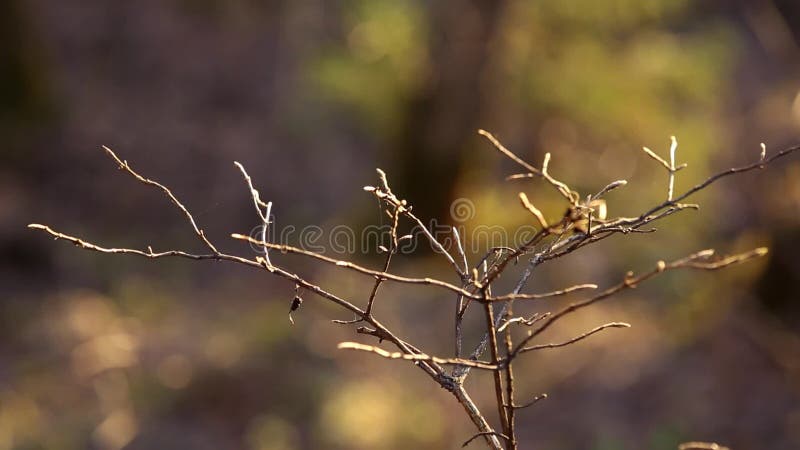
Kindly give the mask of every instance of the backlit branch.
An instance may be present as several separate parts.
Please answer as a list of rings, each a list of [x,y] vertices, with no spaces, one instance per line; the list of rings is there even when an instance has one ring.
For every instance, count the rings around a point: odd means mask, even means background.
[[[477,132],[488,139],[496,149],[502,153],[510,159],[530,172],[524,176],[531,177],[537,176],[542,178],[555,187],[562,196],[571,204],[577,204],[579,197],[577,193],[572,191],[566,184],[553,178],[549,173],[548,168],[550,160],[550,153],[546,153],[543,163],[542,169],[538,169],[525,161],[509,150],[504,146],[489,132],[481,129]]]
[[[120,159],[108,146],[101,146],[104,150],[118,165],[119,169],[124,170],[142,183],[156,187],[166,194],[177,208],[182,211],[191,225],[195,233],[206,246],[214,253],[219,253],[216,248],[208,239],[205,235],[202,229],[198,227],[193,216],[188,210],[167,187],[153,180],[144,177],[132,169],[126,160]]]
[[[522,353],[536,350],[557,348],[567,346],[591,336],[599,332],[609,328],[629,328],[631,324],[620,322],[613,322],[602,325],[582,334],[560,343],[555,343],[534,345],[521,348],[518,353]]]
[[[508,360],[512,359],[525,350],[529,342],[562,318],[583,308],[612,296],[626,289],[635,288],[638,284],[666,271],[684,268],[689,268],[705,270],[717,270],[735,264],[744,262],[767,254],[767,248],[758,248],[747,252],[713,260],[714,250],[706,250],[698,252],[681,259],[668,263],[661,261],[657,263],[656,268],[639,276],[634,276],[633,272],[628,273],[623,281],[588,299],[573,303],[552,315],[521,341],[509,355]],[[601,330],[597,329],[585,335],[578,336],[579,340]]]
[[[337,345],[337,349],[344,349],[355,350],[373,353],[387,359],[398,359],[412,361],[430,361],[444,365],[462,365],[475,368],[489,370],[496,370],[499,365],[486,362],[457,358],[444,358],[422,354],[412,354],[397,352],[390,352],[378,347],[352,342],[342,342]]]
[[[246,171],[243,165],[238,162],[233,162],[241,172],[249,188],[254,204],[256,211],[262,222],[261,231],[261,241],[267,243],[267,234],[270,218],[272,206],[272,202],[265,203],[261,200],[259,192],[253,186],[252,180]],[[268,248],[265,244],[263,247],[264,257],[266,263],[268,267],[272,266],[269,257]],[[262,207],[265,210],[262,212]]]

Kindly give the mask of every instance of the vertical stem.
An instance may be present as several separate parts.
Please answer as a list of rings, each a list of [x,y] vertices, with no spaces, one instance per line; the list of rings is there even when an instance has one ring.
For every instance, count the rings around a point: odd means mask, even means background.
[[[480,412],[477,407],[467,393],[463,386],[458,384],[452,392],[455,397],[464,408],[469,416],[480,432],[485,433],[495,432]],[[493,450],[503,450],[503,447],[496,435],[487,434],[484,437],[489,447]]]
[[[507,404],[505,405],[507,416],[508,427],[507,434],[510,440],[508,444],[508,450],[517,450],[517,441],[515,433],[514,384],[512,362],[510,359],[505,369],[506,386],[507,392],[506,394]],[[512,327],[508,326],[505,330],[505,334],[506,356],[510,355],[513,350],[513,342],[511,332]],[[513,314],[512,309],[512,302],[509,303],[505,316],[507,320],[511,319]]]
[[[493,374],[498,412],[504,434],[509,432],[509,427],[508,418],[506,413],[504,393],[503,388],[502,375],[499,369],[495,369]],[[485,305],[486,316],[492,362],[497,365],[499,361],[499,355],[496,330],[492,302],[486,302]]]
[[[387,254],[383,268],[383,272],[388,272],[389,266],[390,266],[393,254],[397,251],[398,245],[397,230],[399,218],[401,211],[400,207],[396,206],[395,205],[393,215],[393,222],[391,230],[391,238],[390,247]],[[379,288],[384,279],[378,276],[369,297],[365,311],[365,316],[371,316],[373,304]]]
[[[669,171],[668,201],[672,201],[673,198],[675,174],[676,170],[675,155],[677,147],[677,141],[675,136],[671,136],[670,156]]]
[[[463,314],[462,310],[463,306],[463,296],[459,294],[456,302],[455,321],[455,358],[461,358],[463,335],[462,328]],[[469,271],[469,266],[466,255],[463,248],[460,235],[456,227],[452,227],[453,235],[457,245],[458,252],[462,259],[463,264],[462,289],[468,287]]]
[[[380,277],[376,277],[376,280],[371,291],[365,311],[365,316],[370,317],[372,312],[372,309],[378,290],[384,279]],[[387,252],[387,256],[385,260],[383,268],[383,272],[387,272],[393,255],[395,251],[394,247]]]
[[[462,326],[463,318],[462,314],[463,304],[463,297],[460,293],[457,298],[456,304],[455,317],[455,358],[461,358],[462,354],[462,349],[463,335]],[[466,286],[463,284],[462,288]]]

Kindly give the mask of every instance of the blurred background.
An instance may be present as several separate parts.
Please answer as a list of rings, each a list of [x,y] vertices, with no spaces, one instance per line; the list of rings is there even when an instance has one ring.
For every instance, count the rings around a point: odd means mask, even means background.
[[[142,259],[85,252],[24,227],[36,221],[108,246],[203,251],[181,214],[160,193],[119,172],[99,148],[107,144],[141,173],[169,185],[221,250],[253,257],[251,248],[227,237],[259,225],[234,159],[246,165],[265,199],[272,200],[278,227],[385,224],[375,200],[360,187],[376,183],[375,166],[386,170],[397,194],[410,201],[420,216],[472,229],[495,224],[510,230],[532,222],[515,197],[522,190],[551,218],[563,214],[564,205],[553,189],[537,180],[505,182],[503,177],[518,171],[475,132],[487,128],[519,155],[539,165],[545,152],[552,152],[551,172],[586,195],[621,177],[630,184],[608,196],[609,215],[634,215],[666,198],[666,174],[639,150],[644,145],[666,156],[671,134],[679,137],[678,160],[690,165],[677,176],[677,190],[686,189],[720,169],[756,161],[763,141],[771,153],[796,142],[800,126],[800,4],[792,0],[536,0],[347,1],[147,0],[135,2],[3,0],[0,13],[0,449],[457,449],[474,431],[456,401],[410,364],[335,350],[341,340],[374,343],[329,320],[352,317],[309,294],[292,327],[286,317],[295,286],[263,273],[221,263]],[[565,349],[528,354],[517,368],[520,400],[547,391],[549,399],[519,413],[519,434],[524,449],[673,449],[686,440],[716,441],[735,449],[800,449],[800,157],[794,154],[764,171],[727,179],[691,199],[703,207],[662,221],[656,234],[616,237],[544,266],[534,276],[527,292],[542,292],[576,283],[614,284],[626,273],[712,246],[724,254],[768,245],[772,252],[762,260],[717,273],[675,272],[579,314],[541,337],[543,343],[567,338],[610,320],[631,322],[632,329],[611,331]],[[442,291],[383,285],[376,314],[427,351],[450,355],[452,297]],[[272,258],[359,305],[366,301],[371,280],[284,254]],[[395,260],[398,273],[456,280],[441,257],[424,251]],[[488,416],[494,411],[490,378],[474,373],[467,386]],[[475,213],[454,224],[448,209],[455,198],[469,198]],[[518,313],[553,310],[580,295],[518,306]],[[328,253],[378,267],[380,255]],[[479,314],[469,322],[468,346],[478,340]],[[514,278],[508,275],[496,288],[505,290]]]

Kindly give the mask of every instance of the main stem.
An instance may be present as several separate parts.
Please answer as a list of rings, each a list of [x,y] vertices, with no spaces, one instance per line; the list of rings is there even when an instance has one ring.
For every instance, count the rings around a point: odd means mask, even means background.
[[[507,416],[508,429],[507,434],[509,438],[508,447],[509,450],[517,450],[518,446],[515,428],[515,420],[514,381],[512,365],[510,358],[505,368],[506,399],[507,403],[504,406]],[[513,350],[513,342],[511,332],[511,327],[506,327],[504,335],[504,339],[506,346],[506,356],[508,357]],[[505,319],[510,320],[513,315],[512,309],[513,305],[510,300],[506,312]]]
[[[481,433],[493,433],[495,432],[483,416],[473,401],[469,396],[464,388],[462,384],[457,384],[452,391],[453,394],[464,408],[472,421]],[[496,435],[491,434],[485,434],[484,439],[492,450],[505,450]]]
[[[505,404],[505,402],[501,369],[493,370],[497,408],[503,432],[508,435],[510,429]],[[487,302],[485,305],[487,328],[490,340],[490,348],[492,363],[499,364],[499,352],[495,324],[495,320],[493,312],[493,306],[491,302]]]

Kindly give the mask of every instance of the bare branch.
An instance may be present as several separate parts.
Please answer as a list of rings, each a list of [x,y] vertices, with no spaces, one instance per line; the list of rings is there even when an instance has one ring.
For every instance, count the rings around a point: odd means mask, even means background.
[[[231,235],[232,238],[249,242],[261,246],[267,246],[268,248],[277,250],[283,253],[290,253],[307,256],[340,267],[346,268],[366,275],[402,283],[415,284],[426,284],[441,287],[463,296],[479,301],[481,297],[455,285],[437,279],[429,278],[413,278],[400,276],[385,272],[369,269],[354,263],[348,261],[340,260],[317,253],[286,245],[273,244],[258,240],[246,235],[236,233]]]
[[[77,246],[87,250],[112,254],[132,254],[149,258],[154,259],[166,257],[180,257],[197,260],[210,259],[218,260],[227,259],[225,255],[219,253],[209,254],[194,254],[177,250],[169,250],[155,253],[149,245],[147,251],[127,248],[108,248],[97,245],[79,238],[58,232],[46,225],[33,223],[28,225],[28,228],[42,230],[54,237],[56,240],[61,239],[72,243]],[[253,261],[247,260],[247,264],[259,267],[259,264]],[[236,262],[240,262],[238,257],[233,257]]]
[[[513,363],[509,360],[503,369],[505,376],[506,394],[505,398],[508,402],[500,405],[507,415],[508,427],[507,433],[510,439],[509,444],[509,450],[515,450],[518,448],[516,433],[516,413],[514,407],[508,407],[508,405],[514,405],[515,401],[515,383]],[[513,351],[513,337],[510,329],[507,329],[504,334],[505,354],[508,355]],[[504,318],[507,323],[512,317],[513,313],[512,309],[513,305],[510,301],[507,306]]]
[[[538,176],[537,174],[531,173],[517,173],[519,174],[514,174],[506,176],[505,180],[510,181],[520,179],[525,179],[534,178]]]
[[[477,433],[471,437],[466,441],[462,444],[462,448],[467,446],[474,440],[480,437],[493,436],[500,437],[507,441],[509,440],[509,437],[501,433],[493,431],[489,431],[487,432],[483,432]]]
[[[369,189],[377,198],[399,209],[401,213],[417,225],[437,252],[443,254],[454,268],[457,274],[463,279],[467,278],[467,273],[462,271],[452,256],[432,234],[421,220],[411,212],[411,208],[405,200],[398,199],[391,190],[388,183],[387,177],[384,171],[379,168],[375,170],[378,172],[382,187]]]
[[[511,405],[510,407],[514,409],[523,409],[531,406],[535,404],[544,399],[548,398],[548,394],[544,393],[541,394],[535,397],[530,401],[522,405]]]
[[[497,438],[497,434],[488,423],[468,394],[462,384],[456,384],[452,392],[459,402],[464,408],[470,418],[477,427],[479,431],[484,438],[488,446],[493,450],[503,450],[503,447]]]
[[[539,264],[539,258],[535,257],[530,260],[511,295],[517,295],[524,287],[533,272],[533,268]],[[487,329],[480,342],[471,355],[471,359],[476,360],[484,353],[487,347],[489,339],[489,333]],[[511,259],[509,255],[506,258],[494,267],[494,271],[488,274],[484,277],[487,283],[489,283],[500,274]],[[454,376],[461,379],[467,376],[469,372],[470,367],[457,367],[454,371]],[[499,326],[501,321],[510,305],[510,301],[504,304],[496,320],[495,326]],[[545,236],[541,231],[537,235]],[[530,242],[536,241],[534,237]]]
[[[494,146],[498,150],[506,156],[533,174],[541,177],[544,175],[541,170],[538,169],[520,158],[515,154],[509,150],[492,135],[492,134],[485,130],[479,129],[477,133],[487,138]]]
[[[720,179],[732,175],[742,173],[757,169],[760,169],[773,162],[796,151],[800,150],[800,145],[796,145],[785,149],[767,158],[746,166],[736,168],[732,168],[714,175],[708,178],[704,181],[696,185],[670,202],[666,202],[658,207],[657,211],[667,206],[676,204],[693,194],[705,188]],[[648,215],[655,211],[650,211],[644,215]]]
[[[649,156],[653,159],[658,162],[665,167],[668,171],[671,170],[670,164],[663,159],[654,152],[647,147],[642,147],[642,150]]]
[[[264,203],[260,197],[259,191],[254,188],[251,177],[249,175],[246,171],[243,165],[235,161],[234,163],[240,170],[250,190],[254,205],[258,215],[262,222],[261,235],[261,241],[266,242],[267,240],[267,233],[272,206],[272,202]],[[272,266],[269,256],[267,246],[263,246],[264,258],[268,266]],[[264,212],[260,209],[264,207]]]
[[[519,300],[534,299],[540,299],[564,295],[581,290],[597,289],[599,287],[595,284],[582,284],[555,291],[539,294],[509,294],[500,296],[496,296],[487,298],[487,301],[495,302],[496,301]]]
[[[576,311],[627,289],[636,287],[638,284],[666,271],[682,268],[691,268],[705,270],[716,270],[762,256],[768,252],[765,248],[758,248],[751,251],[711,261],[714,252],[707,250],[696,253],[670,263],[659,261],[656,268],[637,277],[630,271],[621,283],[611,287],[593,297],[572,304],[564,308],[547,319],[539,328],[532,332],[515,347],[514,351],[509,354],[508,358],[509,362],[524,349],[530,341],[563,317]]]
[[[522,348],[518,353],[522,353],[530,351],[563,347],[575,343],[601,331],[610,328],[629,328],[631,325],[627,323],[619,322],[611,322],[597,327],[587,332],[572,338],[567,341],[559,343],[543,344],[526,347]]]
[[[498,329],[498,333],[504,330],[512,324],[519,323],[527,326],[531,326],[536,323],[550,316],[551,314],[549,311],[544,313],[536,313],[527,319],[523,317],[518,317],[508,318]]]
[[[711,176],[673,199],[662,202],[637,217],[616,219],[607,221],[603,224],[594,228],[591,235],[578,233],[559,243],[553,247],[552,251],[539,255],[542,262],[556,258],[572,252],[583,246],[605,239],[617,233],[650,232],[655,230],[640,230],[640,228],[650,223],[686,209],[698,209],[698,205],[679,203],[699,191],[728,176],[763,168],[777,160],[800,150],[800,145],[795,145],[749,165],[728,169]],[[507,258],[514,258],[527,251],[539,240],[541,236],[535,236],[530,240],[519,247],[513,252],[509,252]],[[502,268],[508,262],[504,261],[497,265]],[[684,166],[678,166],[677,171]],[[667,167],[670,165],[665,162]]]
[[[195,233],[204,244],[214,253],[219,253],[215,246],[207,239],[202,229],[199,228],[192,215],[188,210],[167,187],[153,180],[144,177],[133,170],[126,160],[121,160],[108,146],[102,146],[106,153],[116,161],[120,169],[127,172],[139,181],[145,184],[153,186],[159,189],[170,198],[174,205],[182,211],[191,225]]]
[[[675,153],[678,145],[675,136],[671,136],[670,157],[670,168],[669,172],[670,174],[669,179],[668,200],[672,200],[674,189],[674,181],[676,168],[675,163]]]
[[[668,162],[659,156],[647,147],[643,147],[644,152],[649,156],[661,164],[667,170],[669,175],[668,186],[668,195],[667,200],[672,201],[673,197],[675,173],[683,168],[687,167],[687,164],[681,164],[680,166],[676,166],[675,157],[675,153],[678,145],[675,136],[671,136],[670,156],[670,161]]]
[[[533,205],[529,200],[527,196],[524,192],[520,192],[518,195],[523,207],[527,209],[537,220],[542,229],[548,229],[547,223],[543,215],[540,210]]]
[[[392,215],[391,237],[390,248],[387,252],[382,272],[385,273],[388,271],[393,255],[398,251],[398,243],[397,230],[401,208],[395,205]],[[365,313],[369,316],[372,312],[372,309],[376,295],[381,284],[385,278],[377,276],[371,292],[369,296]],[[383,179],[385,182],[385,173]]]
[[[453,227],[451,227],[457,247],[458,254],[462,258],[463,268],[463,273],[469,273],[469,266],[466,255],[463,248],[460,236],[457,229],[454,225]]]
[[[356,333],[361,334],[370,335],[379,339],[379,343],[389,338],[389,336],[385,333],[383,331],[370,328],[363,326],[356,328]],[[417,351],[416,351],[413,353],[422,353]],[[363,320],[362,318],[358,321]],[[354,323],[353,321],[349,323]]]
[[[595,200],[600,198],[607,193],[620,187],[627,185],[627,180],[616,180],[606,186],[598,192],[590,197],[589,201]]]
[[[590,284],[582,284],[551,292],[540,294],[510,294],[494,297],[483,297],[478,294],[470,292],[463,287],[459,287],[444,281],[427,277],[423,278],[406,277],[366,268],[350,261],[340,260],[317,253],[286,245],[269,243],[241,234],[235,233],[230,236],[238,240],[243,240],[259,246],[264,246],[270,249],[278,250],[282,253],[291,253],[310,257],[340,267],[345,268],[380,279],[401,283],[430,285],[440,287],[452,291],[460,296],[484,303],[497,301],[539,299],[567,294],[578,290],[589,289],[596,289],[598,285]]]
[[[544,178],[558,189],[561,194],[572,204],[575,205],[580,197],[577,193],[573,192],[569,186],[564,183],[557,180],[550,175],[548,170],[551,157],[551,155],[548,151],[545,155],[542,167],[542,173]]]
[[[723,268],[733,264],[741,263],[754,258],[763,256],[768,253],[768,249],[764,247],[760,247],[748,252],[723,258],[715,261],[704,262],[706,261],[697,261],[698,258],[688,258],[684,261],[680,263],[680,267],[684,267],[707,270],[715,270]]]
[[[497,338],[495,319],[492,302],[489,302],[484,305],[486,321],[486,327],[489,338],[491,360],[493,364],[497,365],[500,359]],[[495,389],[496,402],[503,431],[509,434],[510,427],[508,415],[504,407],[505,399],[503,390],[502,375],[497,369],[493,374]],[[484,289],[484,293],[488,294],[489,285]],[[483,263],[485,273],[487,269],[486,262]]]
[[[180,257],[197,260],[217,260],[233,262],[255,268],[268,270],[272,273],[283,278],[287,279],[309,291],[314,293],[356,314],[385,334],[387,339],[403,351],[410,354],[416,352],[404,341],[393,334],[379,322],[373,318],[365,316],[365,312],[351,303],[327,291],[295,274],[275,266],[268,268],[265,263],[264,259],[259,257],[255,261],[237,256],[220,253],[203,255],[174,250],[156,253],[124,248],[107,248],[52,230],[49,226],[38,224],[29,224],[29,228],[42,230],[57,239],[62,239],[72,243],[84,249],[104,253],[110,253],[131,254],[152,259],[167,257]],[[428,374],[436,379],[440,376],[441,370],[434,365],[420,365]]]
[[[541,170],[534,167],[520,158],[500,143],[492,134],[487,131],[481,129],[477,132],[488,139],[494,146],[498,150],[506,156],[527,170],[532,174],[543,178],[557,189],[561,195],[565,197],[570,204],[577,204],[579,196],[575,193],[564,183],[557,180],[548,174],[548,169],[550,158],[550,154],[546,153]]]
[[[390,352],[378,347],[352,342],[343,342],[338,344],[337,348],[342,349],[348,349],[368,352],[376,354],[387,359],[399,359],[411,361],[429,361],[444,365],[461,365],[479,369],[490,370],[497,370],[499,365],[486,362],[459,358],[444,358],[422,354],[413,354],[397,352]]]

